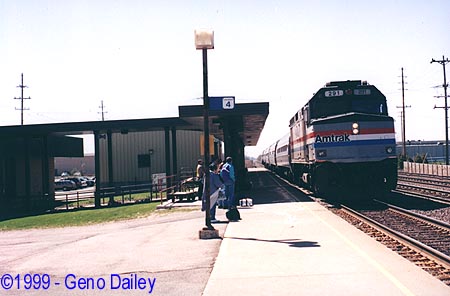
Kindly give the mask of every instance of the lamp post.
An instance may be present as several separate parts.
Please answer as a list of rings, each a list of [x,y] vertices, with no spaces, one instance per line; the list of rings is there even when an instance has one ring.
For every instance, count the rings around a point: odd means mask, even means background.
[[[202,230],[214,230],[214,228],[211,224],[210,207],[210,183],[209,160],[210,156],[209,137],[209,109],[208,86],[207,56],[207,49],[214,49],[214,32],[211,30],[206,30],[203,29],[199,30],[195,30],[195,45],[197,50],[202,50],[203,68],[203,108],[204,130],[204,163],[205,169],[204,192],[204,197],[206,202],[205,217],[205,228]]]

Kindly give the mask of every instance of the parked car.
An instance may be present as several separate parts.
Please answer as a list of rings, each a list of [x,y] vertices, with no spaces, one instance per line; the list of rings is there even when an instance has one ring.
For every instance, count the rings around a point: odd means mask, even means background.
[[[76,184],[77,188],[82,188],[87,187],[87,184],[85,180],[84,180],[80,177],[70,177],[65,179],[65,180],[69,180],[72,181]]]
[[[77,189],[77,185],[73,181],[69,180],[57,180],[59,181],[55,181],[55,190],[64,190],[64,191]]]
[[[95,185],[95,181],[86,177],[79,177],[82,179],[86,182],[88,187],[91,187]]]

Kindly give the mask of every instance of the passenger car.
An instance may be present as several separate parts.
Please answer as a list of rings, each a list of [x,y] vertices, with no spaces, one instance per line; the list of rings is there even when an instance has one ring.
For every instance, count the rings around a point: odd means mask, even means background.
[[[76,184],[77,188],[82,188],[87,187],[87,184],[85,180],[84,180],[80,177],[70,177],[65,179],[65,180],[69,180],[72,181]]]
[[[55,181],[55,190],[64,190],[64,191],[68,190],[72,190],[77,189],[77,185],[73,181],[69,180],[57,180],[59,181]]]

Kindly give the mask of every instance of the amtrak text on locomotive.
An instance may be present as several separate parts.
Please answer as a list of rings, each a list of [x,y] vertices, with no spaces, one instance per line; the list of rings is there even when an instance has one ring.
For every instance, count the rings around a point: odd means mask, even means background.
[[[346,134],[342,135],[337,135],[323,136],[317,135],[315,141],[315,143],[319,143],[336,142],[346,142],[351,141],[349,137],[349,134]]]

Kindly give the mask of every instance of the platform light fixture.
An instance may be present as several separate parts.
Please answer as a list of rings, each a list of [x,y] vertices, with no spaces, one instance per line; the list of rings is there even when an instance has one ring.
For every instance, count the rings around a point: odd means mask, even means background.
[[[201,49],[214,49],[214,32],[213,30],[203,29],[198,29],[200,30],[195,30],[195,43],[196,49],[200,50]]]
[[[207,49],[214,49],[214,30],[201,29],[199,30],[195,30],[195,46],[197,50],[202,50],[203,68],[203,106],[204,128],[204,139],[209,139],[209,108],[208,85]],[[204,156],[205,178],[204,184],[205,214],[205,222],[206,226],[203,230],[215,230],[211,223],[210,208],[210,173],[209,169],[210,157],[210,149],[209,140],[204,140]]]

